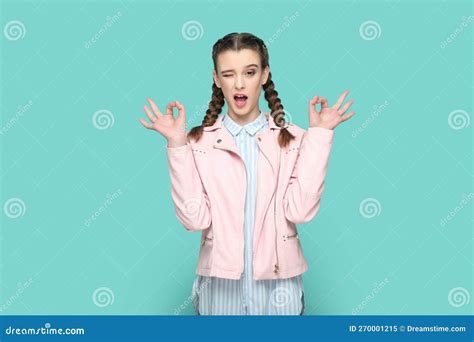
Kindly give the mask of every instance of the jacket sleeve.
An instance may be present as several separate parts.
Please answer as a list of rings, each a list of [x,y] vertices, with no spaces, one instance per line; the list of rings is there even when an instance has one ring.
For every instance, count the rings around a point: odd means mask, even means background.
[[[320,201],[324,188],[324,181],[327,169],[330,152],[332,145],[334,130],[327,129],[319,127],[310,127],[304,134],[301,144],[299,154],[283,198],[283,204],[285,216],[290,221],[296,224],[306,223],[313,219],[318,211],[320,206]]]
[[[188,140],[185,146],[175,147],[166,146],[171,184],[171,193],[178,219],[188,231],[199,231],[209,228],[211,224],[211,219],[210,202],[197,169],[192,151],[192,148]]]

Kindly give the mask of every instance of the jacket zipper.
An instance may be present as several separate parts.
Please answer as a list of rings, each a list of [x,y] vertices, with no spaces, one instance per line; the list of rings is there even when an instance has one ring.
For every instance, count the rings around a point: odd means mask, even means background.
[[[211,237],[212,238],[206,237],[202,240],[201,245],[205,245],[206,241],[209,241],[214,239]]]
[[[276,221],[276,212],[277,192],[279,180],[279,176],[281,161],[281,151],[280,149],[279,156],[279,165],[278,169],[276,185],[275,189],[274,206],[274,218],[275,238],[275,247],[276,259],[276,263],[274,267],[274,273],[277,274],[279,273],[279,267],[278,246],[278,239]]]
[[[292,235],[283,235],[283,240],[286,241],[293,238],[299,239],[299,237],[298,233],[296,233]]]
[[[243,251],[244,263],[242,267],[242,272],[244,271],[245,263],[245,208],[247,192],[247,187],[248,177],[247,170],[245,164],[245,163],[239,154],[239,158],[241,159],[244,170],[245,175],[244,190],[244,196],[243,200],[244,206],[243,211],[244,215],[243,216],[244,218],[242,226],[243,238],[244,243],[243,246],[244,246]],[[253,239],[254,238],[250,239],[252,246],[252,254],[251,258],[253,263]],[[253,278],[253,274],[249,276]],[[253,229],[252,228],[252,232],[253,233]],[[252,237],[253,237],[253,235],[252,233]]]
[[[241,165],[243,165],[245,176],[246,182],[245,180],[244,187],[244,199],[243,197],[244,203],[244,213],[245,211],[245,207],[247,192],[247,185],[248,177],[246,168],[245,163],[240,154],[236,153],[233,151],[227,150],[230,152],[235,154],[241,161]],[[242,230],[243,234],[245,234],[245,218],[244,218],[242,226]],[[242,266],[242,272],[244,271],[245,257],[245,242],[244,244],[244,252],[243,250],[244,256],[244,263]],[[244,239],[242,240],[245,240],[245,235],[244,235]]]
[[[244,219],[242,224],[243,240],[244,242],[243,247],[244,245],[243,252],[244,262],[242,266],[242,272],[244,271],[245,263],[245,208],[247,192],[247,188],[248,176],[246,168],[245,163],[240,154],[235,153],[241,161],[241,165],[243,165],[244,173],[245,173],[244,192],[243,202],[244,206],[243,208],[244,216],[243,214]],[[253,256],[252,254],[252,258],[253,260]]]

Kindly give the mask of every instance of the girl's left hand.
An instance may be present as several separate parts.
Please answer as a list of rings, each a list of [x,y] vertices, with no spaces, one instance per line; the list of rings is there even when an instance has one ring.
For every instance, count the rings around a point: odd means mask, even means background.
[[[354,102],[352,99],[349,101],[341,108],[342,103],[349,92],[349,90],[344,91],[338,100],[332,107],[328,107],[327,99],[323,97],[316,96],[310,101],[309,106],[309,127],[320,127],[329,129],[333,129],[342,122],[346,121],[354,115],[355,115],[355,112],[351,112],[347,115],[343,115],[352,104]],[[321,109],[319,113],[315,107],[317,103],[321,103]]]

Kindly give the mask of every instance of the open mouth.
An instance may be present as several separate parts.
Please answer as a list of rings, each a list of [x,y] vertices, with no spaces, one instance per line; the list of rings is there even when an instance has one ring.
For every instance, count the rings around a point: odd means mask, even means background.
[[[244,95],[235,95],[234,98],[235,102],[238,107],[244,107],[246,103],[248,97]]]

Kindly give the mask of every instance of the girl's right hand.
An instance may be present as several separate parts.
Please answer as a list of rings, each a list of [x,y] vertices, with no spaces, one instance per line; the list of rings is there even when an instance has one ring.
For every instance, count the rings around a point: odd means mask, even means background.
[[[166,113],[165,115],[162,114],[152,99],[148,98],[148,101],[152,109],[152,112],[147,105],[144,105],[144,109],[148,117],[152,123],[150,124],[140,117],[140,121],[144,127],[157,131],[165,137],[168,141],[168,145],[171,147],[181,146],[186,144],[186,135],[185,128],[186,118],[184,106],[178,101],[168,103]],[[173,116],[173,107],[177,107],[179,112],[176,120]]]

